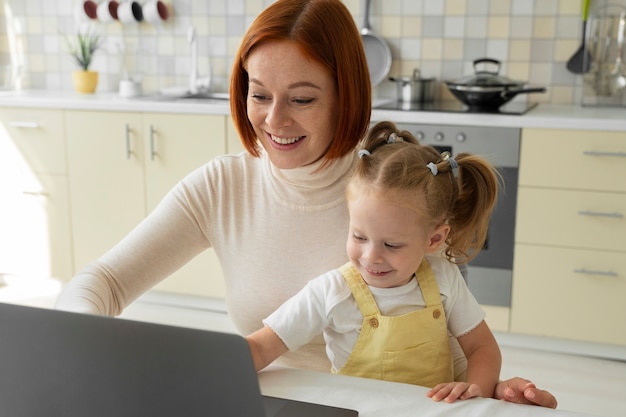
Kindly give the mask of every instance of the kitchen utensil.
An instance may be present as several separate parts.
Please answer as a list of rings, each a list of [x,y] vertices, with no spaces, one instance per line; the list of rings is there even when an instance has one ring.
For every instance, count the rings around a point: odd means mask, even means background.
[[[620,15],[619,23],[617,33],[617,55],[614,67],[611,73],[611,75],[609,87],[612,95],[618,94],[620,92],[626,87],[626,75],[624,74],[624,70],[622,60],[624,40],[624,32],[626,28],[626,15],[623,11]]]
[[[409,103],[425,103],[433,101],[435,92],[435,78],[421,78],[420,71],[416,68],[413,72],[412,76],[396,78],[390,76],[389,80],[396,83],[397,89],[397,99],[402,102]]]
[[[526,83],[512,80],[506,77],[499,75],[500,61],[490,58],[482,58],[474,61],[473,65],[475,73],[474,75],[464,77],[456,81],[446,81],[446,85],[451,93],[458,99],[475,111],[490,112],[496,111],[502,105],[513,99],[518,94],[546,92],[546,88],[525,88]],[[479,69],[482,64],[490,64],[494,66],[494,70]]]
[[[97,10],[97,14],[98,20],[104,23],[110,23],[117,20],[118,18],[117,12],[119,4],[117,1],[104,1],[98,5]]]
[[[119,21],[125,24],[135,24],[141,22],[143,19],[142,6],[136,1],[125,1],[120,3],[117,10]]]
[[[361,31],[361,35],[370,74],[371,86],[378,86],[387,76],[391,67],[392,58],[389,46],[385,39],[371,30],[369,18],[370,8],[370,0],[364,0],[364,22]]]
[[[76,19],[80,22],[91,21],[89,20],[97,19],[97,11],[98,5],[95,1],[89,0],[81,1],[76,8]]]
[[[166,21],[169,15],[167,5],[166,7],[165,3],[159,0],[148,0],[142,7],[143,16],[145,21],[154,25],[159,25]]]
[[[580,46],[568,61],[566,65],[569,71],[576,74],[580,74],[588,72],[591,66],[591,62],[592,58],[587,48],[585,48],[586,30],[589,5],[589,0],[583,0],[582,21],[583,19],[582,28],[582,41]]]

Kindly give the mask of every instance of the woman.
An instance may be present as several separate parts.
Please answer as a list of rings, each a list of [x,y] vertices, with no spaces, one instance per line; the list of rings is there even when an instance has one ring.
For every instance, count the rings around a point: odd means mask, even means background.
[[[59,297],[57,308],[95,314],[116,315],[144,292],[179,268],[203,250],[213,247],[221,262],[226,284],[228,311],[233,322],[242,334],[247,335],[262,327],[261,320],[304,286],[308,280],[347,261],[344,244],[348,228],[345,187],[356,162],[355,147],[368,128],[371,105],[371,89],[366,61],[358,30],[347,8],[338,0],[279,0],[266,9],[253,23],[244,37],[234,63],[230,90],[232,115],[247,153],[217,158],[189,175],[177,185],[142,223],[110,251],[78,274]],[[320,336],[314,342],[283,358],[286,365],[329,370]],[[517,379],[498,386],[504,396],[506,387],[521,402],[525,390],[539,397],[537,402],[545,406],[543,394]]]

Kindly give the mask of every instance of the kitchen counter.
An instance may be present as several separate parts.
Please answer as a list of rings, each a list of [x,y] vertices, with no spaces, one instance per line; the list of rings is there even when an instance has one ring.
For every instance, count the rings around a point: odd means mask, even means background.
[[[564,410],[555,410],[532,406],[514,404],[492,399],[479,398],[451,403],[435,402],[425,396],[428,388],[413,385],[383,381],[295,369],[270,366],[259,373],[259,381],[262,393],[267,395],[357,410],[360,417],[377,417],[382,416],[405,417],[422,416],[426,417],[495,416],[519,417],[532,415],[534,417],[580,417],[588,415]]]
[[[489,126],[530,128],[563,128],[587,130],[618,131],[626,131],[626,109],[614,107],[585,107],[574,105],[560,105],[541,104],[523,115],[501,115],[470,113],[455,113],[420,111],[409,111],[374,109],[372,113],[372,121],[391,120],[397,123],[415,123],[472,126]],[[230,115],[230,108],[227,101],[207,101],[195,99],[171,100],[155,100],[148,97],[122,98],[116,93],[99,93],[91,95],[83,95],[66,91],[45,91],[29,90],[17,92],[5,92],[0,95],[0,106],[15,107],[86,110],[204,114],[215,114]],[[382,104],[390,100],[377,100],[373,106]]]

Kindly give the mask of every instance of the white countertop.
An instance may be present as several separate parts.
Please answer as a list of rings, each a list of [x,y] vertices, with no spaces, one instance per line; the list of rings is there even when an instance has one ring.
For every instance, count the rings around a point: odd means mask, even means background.
[[[415,123],[470,126],[483,126],[548,128],[614,131],[626,131],[626,107],[585,107],[578,105],[554,105],[542,103],[524,115],[500,115],[473,113],[456,113],[373,109],[372,121],[390,120],[399,123]],[[29,90],[16,92],[4,92],[0,94],[0,106],[15,107],[112,111],[180,113],[230,115],[229,102],[207,102],[202,100],[188,99],[173,101],[161,101],[144,98],[122,98],[116,93],[100,93],[83,95],[68,91]],[[387,100],[379,100],[374,105],[381,104]]]
[[[274,366],[270,366],[259,373],[259,381],[262,393],[266,395],[357,410],[360,417],[380,417],[384,416],[403,417],[413,417],[417,416],[430,417],[504,416],[511,417],[579,417],[590,415],[564,410],[555,410],[533,406],[514,404],[493,399],[477,398],[452,403],[436,402],[425,396],[429,388],[413,385],[339,375]]]
[[[0,107],[15,107],[57,109],[132,112],[144,112],[230,115],[230,109],[229,102],[225,100],[207,102],[206,100],[191,99],[177,100],[157,100],[146,97],[124,98],[115,93],[80,94],[69,91],[30,90],[15,92],[4,92],[0,94]]]
[[[502,377],[508,378],[518,375],[532,377],[539,386],[549,387],[559,400],[559,407],[556,411],[537,407],[517,405],[489,399],[474,399],[451,404],[434,402],[425,396],[427,389],[418,386],[293,369],[288,369],[272,365],[258,374],[262,392],[267,395],[331,405],[359,410],[361,417],[376,416],[429,416],[505,416],[571,417],[595,415],[569,411],[579,410],[603,416],[617,416],[624,407],[624,400],[618,396],[623,386],[623,367],[619,362],[538,352],[532,353],[525,350],[503,346],[503,361]],[[160,293],[148,293],[125,309],[120,318],[224,332],[237,332],[225,313],[219,312],[224,306],[213,301],[185,296],[167,295]],[[62,286],[60,281],[44,279],[28,279],[8,276],[0,277],[0,294],[0,301],[42,308],[52,308]],[[607,387],[602,381],[612,381]]]

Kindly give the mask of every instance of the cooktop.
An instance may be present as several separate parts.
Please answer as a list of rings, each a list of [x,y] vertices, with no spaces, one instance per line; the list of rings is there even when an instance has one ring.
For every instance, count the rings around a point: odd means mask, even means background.
[[[510,115],[522,115],[534,108],[539,103],[510,102],[492,111],[486,111],[482,109],[474,109],[460,102],[452,101],[447,101],[423,103],[414,103],[395,100],[374,106],[375,109],[417,111],[445,112],[456,113],[484,113]]]

